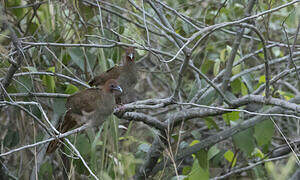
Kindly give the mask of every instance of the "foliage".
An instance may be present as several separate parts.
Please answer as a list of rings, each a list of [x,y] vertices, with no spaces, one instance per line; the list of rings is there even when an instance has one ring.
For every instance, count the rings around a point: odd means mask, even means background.
[[[60,117],[65,111],[65,95],[73,94],[87,87],[87,83],[95,76],[122,62],[126,46],[136,46],[139,74],[139,80],[135,88],[138,100],[153,99],[163,100],[168,97],[175,97],[176,103],[148,103],[149,108],[129,110],[147,115],[163,123],[169,128],[161,130],[143,117],[133,117],[129,121],[112,115],[101,127],[93,128],[69,137],[93,173],[100,179],[133,179],[144,175],[139,168],[144,168],[147,178],[162,179],[208,179],[236,171],[229,176],[237,178],[244,176],[251,179],[260,178],[287,179],[297,168],[297,158],[281,154],[279,159],[273,156],[278,148],[287,147],[287,154],[291,151],[282,135],[290,141],[299,135],[299,115],[299,102],[288,104],[297,106],[295,111],[284,106],[299,95],[300,84],[295,66],[299,67],[299,49],[300,45],[295,36],[299,23],[299,5],[295,3],[243,22],[255,26],[267,43],[262,43],[253,29],[245,28],[242,41],[235,40],[242,28],[238,23],[211,30],[197,36],[194,35],[216,24],[222,25],[226,22],[233,22],[248,16],[245,11],[252,1],[238,0],[204,1],[186,1],[180,0],[154,1],[116,1],[68,0],[36,1],[16,0],[14,1],[2,1],[0,5],[1,19],[5,24],[1,29],[0,62],[1,86],[3,97],[0,104],[1,153],[49,138],[49,134],[36,122],[37,118],[50,129],[44,115],[48,117],[56,128]],[[37,173],[39,179],[60,179],[67,176],[76,179],[84,177],[93,178],[86,167],[71,148],[64,144],[62,149],[51,155],[44,155],[45,146],[39,146],[23,150],[1,157],[2,171],[11,178],[24,179],[34,178]],[[255,15],[291,2],[286,0],[269,1],[256,1],[249,15]],[[254,100],[246,101],[235,106],[227,103],[223,95],[232,102],[254,95],[261,97],[264,101]],[[24,54],[20,56],[13,42],[12,31],[16,34]],[[255,118],[261,118],[258,113],[286,114],[286,116],[264,116],[262,120],[246,126],[248,122],[254,122]],[[274,98],[278,103],[269,103],[265,89],[271,78],[270,98]],[[264,66],[266,55],[262,49],[266,49],[271,72],[267,75]],[[4,81],[15,66],[16,72],[6,88]],[[206,145],[196,151],[178,159],[185,152],[192,152],[199,144]],[[269,159],[271,160],[243,171],[238,170]],[[155,152],[155,139],[159,137],[162,145]],[[227,86],[223,81],[229,68],[229,78]],[[11,104],[6,102],[30,102],[31,104]],[[179,116],[183,117],[172,124],[171,121]],[[170,158],[166,166],[158,166]],[[208,79],[216,85],[213,89]],[[279,110],[273,111],[277,106],[284,108]],[[231,68],[227,66],[231,60],[233,64]],[[45,114],[41,110],[36,104],[40,104]],[[190,61],[185,67],[186,58]],[[146,166],[154,162],[153,167]],[[18,64],[18,60],[23,58],[22,62]],[[294,143],[299,146],[299,140]],[[159,8],[154,8],[152,3]],[[191,50],[190,55],[186,50]]]

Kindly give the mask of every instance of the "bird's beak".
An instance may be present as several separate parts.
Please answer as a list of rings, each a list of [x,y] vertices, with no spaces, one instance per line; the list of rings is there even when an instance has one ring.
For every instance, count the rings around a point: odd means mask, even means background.
[[[133,60],[134,55],[135,54],[131,53],[127,55],[129,56],[128,57],[132,60]]]
[[[117,86],[112,89],[121,93],[123,92],[122,88],[119,86]]]

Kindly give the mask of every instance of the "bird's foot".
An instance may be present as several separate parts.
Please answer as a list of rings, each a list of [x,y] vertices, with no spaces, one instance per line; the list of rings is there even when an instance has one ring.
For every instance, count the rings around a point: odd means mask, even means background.
[[[116,109],[118,111],[124,111],[125,109],[123,104],[117,104]]]

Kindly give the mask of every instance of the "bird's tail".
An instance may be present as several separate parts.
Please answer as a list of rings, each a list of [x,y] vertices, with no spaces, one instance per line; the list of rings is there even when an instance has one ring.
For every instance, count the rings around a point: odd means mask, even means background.
[[[68,110],[63,117],[63,119],[59,125],[58,131],[61,131],[59,132],[64,133],[71,129],[77,125],[77,123],[74,118],[73,119],[72,112],[69,110]],[[49,154],[54,152],[60,145],[61,144],[59,139],[58,139],[51,141],[48,146],[46,152],[47,153]]]

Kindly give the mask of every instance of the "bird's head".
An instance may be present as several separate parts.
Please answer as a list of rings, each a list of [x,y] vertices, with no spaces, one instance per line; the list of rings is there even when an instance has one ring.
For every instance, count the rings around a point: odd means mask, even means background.
[[[126,60],[129,62],[134,62],[135,54],[135,52],[134,47],[128,47],[126,50]]]
[[[122,89],[118,84],[116,80],[112,79],[110,79],[106,81],[104,86],[104,90],[107,92],[112,93],[121,94],[123,90]]]

